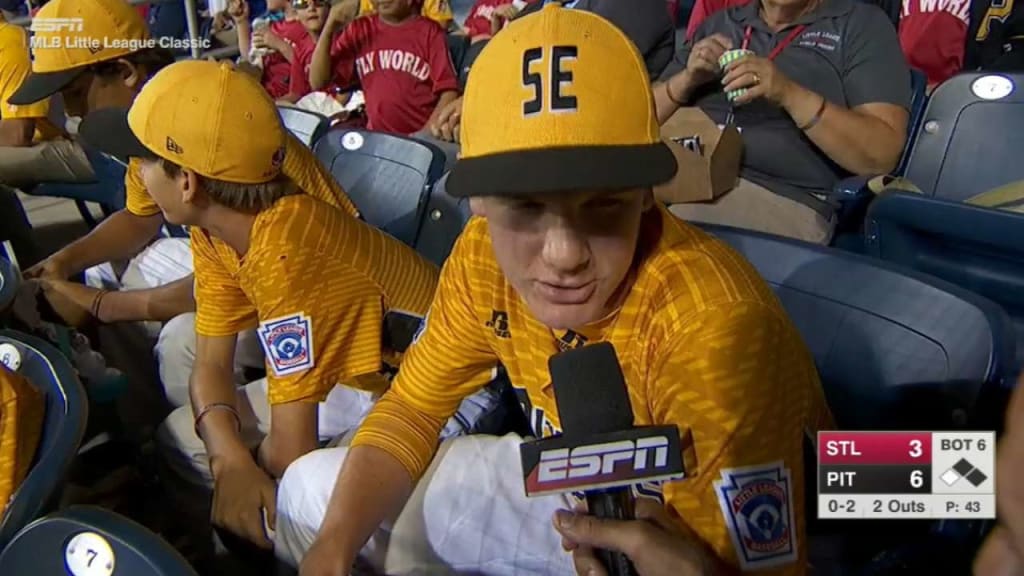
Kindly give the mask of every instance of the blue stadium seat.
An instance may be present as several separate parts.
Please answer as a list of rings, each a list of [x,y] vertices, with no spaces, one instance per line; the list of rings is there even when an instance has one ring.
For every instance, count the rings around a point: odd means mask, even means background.
[[[991,419],[990,399],[1011,383],[1015,339],[1011,321],[997,304],[952,284],[867,257],[754,232],[715,226],[702,226],[746,257],[774,289],[811,350],[840,429],[894,429],[923,426],[927,429],[954,429],[965,424],[965,416],[985,420]]]
[[[950,200],[961,201],[1008,183],[1024,179],[1024,164],[1019,157],[1024,145],[1024,92],[1021,88],[1024,74],[994,74],[982,72],[971,72],[957,75],[938,86],[929,99],[916,140],[903,175],[927,195]]]
[[[418,253],[439,266],[447,259],[457,238],[471,215],[468,198],[457,199],[448,195],[444,186],[449,174],[445,174],[432,188],[415,247]]]
[[[868,211],[866,245],[868,254],[942,279],[977,293],[1001,305],[1015,321],[1018,334],[1018,362],[1024,360],[1024,230],[1024,214],[981,207],[908,193],[891,192],[880,195]]]
[[[330,120],[325,116],[316,112],[291,106],[279,105],[278,110],[284,126],[303,143],[311,149],[328,130],[330,126]]]
[[[91,506],[76,506],[37,520],[18,533],[0,556],[0,574],[101,574],[109,576],[197,576],[196,572],[182,556],[164,540],[144,527],[111,511]]]
[[[6,310],[13,301],[18,289],[20,274],[11,263],[4,255],[0,255],[0,313]]]
[[[927,92],[927,75],[921,70],[911,68],[911,77],[912,97],[908,122],[907,140],[898,165],[892,175],[903,175],[910,157],[921,126],[921,120],[929,100]]]
[[[445,154],[431,143],[389,134],[358,130],[345,129],[329,131],[315,146],[316,155],[335,177],[367,222],[387,232],[408,245],[415,246],[426,206],[434,184],[442,176],[445,163]]]
[[[864,256],[749,231],[708,225],[701,226],[740,252],[771,285],[812,352],[839,430],[929,430],[1000,429],[1006,389],[1009,385],[1015,335],[1005,312],[991,301],[943,281]],[[879,521],[817,522],[817,499],[812,496],[818,479],[813,466],[807,472],[808,547],[815,574],[870,574],[967,573],[982,522]],[[878,571],[905,564],[913,566],[899,571]],[[815,452],[810,450],[807,462],[814,462]],[[923,546],[929,554],[918,554]]]
[[[0,342],[14,345],[22,356],[19,372],[46,394],[46,407],[42,433],[32,469],[12,498],[0,523],[0,549],[4,548],[17,532],[30,522],[51,510],[55,504],[69,468],[77,452],[85,430],[88,406],[84,390],[68,360],[49,344],[35,337],[8,330],[0,330]],[[0,569],[0,574],[15,574],[20,572]]]
[[[125,188],[124,183],[126,167],[122,162],[108,155],[93,150],[85,149],[96,177],[96,182],[75,184],[67,183],[41,183],[33,188],[23,189],[28,194],[73,199],[83,219],[91,229],[98,223],[89,208],[87,203],[95,203],[99,205],[104,215],[108,216],[125,206]]]

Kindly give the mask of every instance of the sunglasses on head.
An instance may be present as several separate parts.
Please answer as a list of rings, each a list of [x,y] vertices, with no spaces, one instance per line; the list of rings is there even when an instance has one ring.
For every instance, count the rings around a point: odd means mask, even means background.
[[[312,7],[328,7],[331,3],[327,0],[293,0],[292,5],[294,9],[299,10],[303,10]]]

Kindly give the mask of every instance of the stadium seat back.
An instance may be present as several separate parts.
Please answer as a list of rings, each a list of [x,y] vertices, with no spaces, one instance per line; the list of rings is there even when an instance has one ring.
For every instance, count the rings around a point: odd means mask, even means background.
[[[394,135],[367,131],[346,129],[330,131],[315,146],[316,155],[331,172],[359,210],[366,221],[411,246],[415,247],[422,219],[433,184],[442,176],[445,162],[445,154],[430,143]]]
[[[433,186],[415,247],[418,252],[429,260],[441,266],[450,253],[455,242],[471,215],[467,198],[456,199],[448,195],[445,188],[448,177],[447,173]]]
[[[868,211],[866,249],[870,255],[950,282],[994,301],[1006,310],[1017,326],[1018,361],[1024,359],[1024,242],[1024,214],[981,207],[909,193],[890,192],[879,196]]]
[[[0,343],[11,344],[17,349],[21,357],[21,367],[16,371],[45,393],[46,409],[43,426],[35,461],[29,473],[7,507],[0,528],[0,550],[4,547],[22,527],[52,509],[84,434],[88,410],[85,392],[68,360],[53,346],[35,337],[9,330],[0,330]],[[0,574],[19,574],[23,572],[5,570],[0,567]]]
[[[940,85],[929,98],[904,175],[928,195],[950,200],[961,201],[1013,181],[1024,179],[1024,162],[1019,161],[1019,153],[1024,147],[1024,95],[1021,84],[1024,74],[997,74],[972,72],[957,75]]]
[[[1013,355],[1013,332],[1005,313],[996,304],[955,286],[863,256],[767,235],[716,226],[704,227],[741,253],[772,286],[812,353],[840,429],[955,429],[965,424],[966,417],[977,414],[988,391],[1005,384],[1008,360]]]
[[[907,131],[907,141],[894,174],[902,175],[905,171],[910,158],[928,101],[927,86],[927,75],[919,69],[911,68],[911,82],[912,96]]]
[[[105,216],[125,207],[125,184],[126,164],[112,157],[94,150],[84,149],[97,179],[93,182],[83,183],[43,183],[25,191],[33,195],[73,199],[83,219],[90,228],[98,223],[87,206],[88,202],[98,204]]]
[[[10,306],[14,299],[18,289],[20,275],[11,262],[4,255],[0,255],[0,313],[3,313]]]
[[[90,506],[76,506],[35,521],[16,535],[10,544],[0,555],[0,574],[101,574],[111,576],[193,576],[198,574],[178,552],[158,536],[142,526],[109,510]]]
[[[312,148],[328,130],[330,126],[330,120],[325,116],[313,111],[291,106],[279,105],[278,110],[285,127],[305,145]]]

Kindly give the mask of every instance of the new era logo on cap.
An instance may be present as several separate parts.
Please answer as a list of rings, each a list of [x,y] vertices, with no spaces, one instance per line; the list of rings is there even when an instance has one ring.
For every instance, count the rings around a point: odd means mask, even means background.
[[[182,154],[184,151],[181,146],[170,137],[166,137],[166,146],[167,150],[173,152],[177,154]]]

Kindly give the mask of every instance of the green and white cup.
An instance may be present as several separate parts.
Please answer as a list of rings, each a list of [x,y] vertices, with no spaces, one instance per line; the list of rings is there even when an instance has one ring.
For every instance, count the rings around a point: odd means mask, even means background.
[[[753,51],[745,49],[734,49],[725,52],[718,60],[719,67],[724,71],[729,64],[755,53]],[[734,101],[740,96],[746,93],[747,89],[743,88],[735,90],[726,93],[726,95],[730,102]]]

